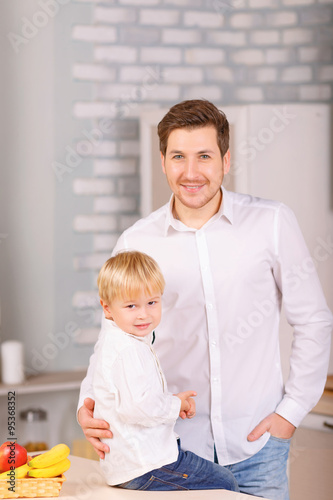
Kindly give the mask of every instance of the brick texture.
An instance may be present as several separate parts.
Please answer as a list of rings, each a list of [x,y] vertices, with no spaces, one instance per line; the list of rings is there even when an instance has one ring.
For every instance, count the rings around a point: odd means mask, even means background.
[[[72,107],[72,115],[77,125],[77,133],[66,149],[68,168],[73,174],[67,173],[64,182],[68,179],[76,201],[80,200],[72,224],[75,237],[92,243],[73,257],[73,266],[79,273],[90,273],[93,278],[92,290],[78,290],[73,297],[73,308],[91,307],[95,312],[95,324],[99,325],[100,309],[96,296],[95,281],[99,267],[110,254],[121,232],[140,218],[139,117],[143,110],[170,106],[179,100],[191,98],[206,98],[225,105],[255,103],[322,102],[330,103],[333,99],[333,0],[213,0],[75,0],[73,8],[90,2],[91,22],[85,21],[72,27],[71,35],[76,45],[82,44],[81,55],[87,47],[87,57],[74,60],[72,66],[73,85],[78,85],[77,100]],[[82,328],[82,343],[91,341],[98,330],[94,328]],[[83,94],[80,90],[82,86],[91,90],[89,100],[89,92]],[[79,170],[84,159],[84,171]]]

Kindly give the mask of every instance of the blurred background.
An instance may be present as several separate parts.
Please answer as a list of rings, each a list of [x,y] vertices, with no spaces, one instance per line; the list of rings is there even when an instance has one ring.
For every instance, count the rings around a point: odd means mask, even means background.
[[[160,185],[156,125],[167,109],[183,99],[206,98],[225,110],[232,126],[232,169],[225,181],[229,189],[284,201],[295,211],[320,277],[329,305],[333,310],[332,123],[333,47],[332,0],[11,0],[0,2],[1,60],[0,99],[0,145],[2,156],[0,171],[0,267],[1,341],[16,340],[23,342],[25,377],[34,376],[35,384],[24,383],[18,399],[18,410],[42,406],[48,413],[49,443],[78,441],[83,437],[75,419],[78,389],[98,334],[101,315],[96,288],[96,279],[99,268],[110,255],[119,235],[136,220],[154,208],[153,194]],[[281,344],[284,372],[287,377],[291,336],[289,327],[282,322]],[[155,197],[161,204],[167,201],[168,193]],[[6,427],[6,415],[1,413],[1,429]],[[301,273],[304,280],[311,269],[305,266]],[[2,384],[1,397],[6,398],[8,388]]]

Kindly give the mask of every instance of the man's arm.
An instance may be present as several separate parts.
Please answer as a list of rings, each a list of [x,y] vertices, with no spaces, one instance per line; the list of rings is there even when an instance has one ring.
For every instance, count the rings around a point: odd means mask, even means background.
[[[276,218],[275,233],[276,261],[273,271],[276,282],[282,296],[288,322],[294,329],[292,349],[290,360],[290,372],[285,387],[285,394],[274,413],[268,416],[249,434],[248,439],[252,442],[268,430],[275,437],[287,438],[291,437],[295,429],[306,415],[317,403],[323,391],[326,379],[330,353],[330,345],[332,326],[332,315],[326,303],[316,270],[316,264],[312,260],[293,212],[282,204]]]
[[[83,406],[81,406],[78,412],[78,421],[81,426],[87,440],[90,442],[101,459],[104,459],[106,453],[110,451],[108,446],[99,439],[103,438],[112,438],[112,433],[109,429],[109,425],[106,421],[94,418],[93,415],[94,407],[95,403],[93,399],[89,398],[85,398]]]

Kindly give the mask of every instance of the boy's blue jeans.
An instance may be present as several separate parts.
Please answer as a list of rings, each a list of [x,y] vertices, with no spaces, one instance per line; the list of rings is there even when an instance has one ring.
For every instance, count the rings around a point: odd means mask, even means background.
[[[188,451],[185,452],[180,449],[180,441],[178,441],[179,453],[177,461],[157,469],[151,471],[141,476],[127,482],[118,485],[118,487],[129,489],[150,491],[175,490],[189,490],[224,489],[238,492],[239,490],[237,483],[232,473],[225,468],[217,464],[202,458]]]

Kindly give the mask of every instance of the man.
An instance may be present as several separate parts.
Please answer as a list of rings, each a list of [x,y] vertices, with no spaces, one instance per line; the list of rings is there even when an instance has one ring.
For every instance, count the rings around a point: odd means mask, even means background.
[[[293,278],[293,270],[310,257],[293,213],[284,204],[229,192],[221,188],[223,177],[230,169],[229,128],[226,116],[207,100],[193,100],[180,103],[171,108],[158,127],[163,171],[173,192],[170,202],[124,232],[114,250],[135,249],[150,254],[159,264],[166,280],[166,287],[163,298],[163,319],[156,333],[155,346],[171,391],[175,393],[190,385],[197,393],[197,415],[190,421],[180,420],[176,427],[184,447],[203,457],[227,466],[234,473],[241,491],[275,500],[288,500],[286,465],[290,441],[295,429],[320,398],[325,383],[328,364],[332,319],[315,272],[297,287]],[[86,436],[101,456],[109,450],[98,439],[111,436],[107,423],[93,419],[93,395],[90,388],[94,362],[92,355],[87,377],[82,384],[78,418]],[[282,381],[278,338],[279,320],[282,297],[289,323],[294,326],[294,339],[290,365],[290,375],[284,388]]]

